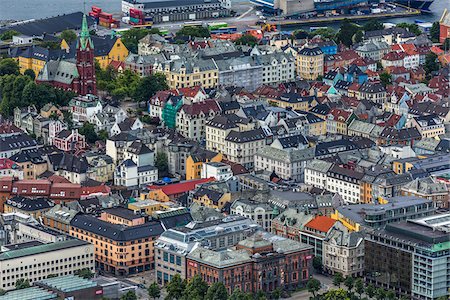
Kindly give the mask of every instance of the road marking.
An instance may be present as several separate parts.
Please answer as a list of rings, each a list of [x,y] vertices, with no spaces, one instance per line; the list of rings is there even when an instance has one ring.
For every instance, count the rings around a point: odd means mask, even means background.
[[[238,20],[244,17],[254,9],[254,7],[250,7],[248,10],[238,17],[237,18]]]

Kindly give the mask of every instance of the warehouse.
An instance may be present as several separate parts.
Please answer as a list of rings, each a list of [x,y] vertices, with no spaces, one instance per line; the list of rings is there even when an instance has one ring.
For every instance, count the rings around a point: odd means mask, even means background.
[[[130,8],[138,9],[144,11],[145,15],[153,17],[153,23],[194,20],[213,18],[226,17],[230,16],[231,0],[184,0],[154,1],[148,1],[122,0],[122,11],[125,15],[129,14]]]

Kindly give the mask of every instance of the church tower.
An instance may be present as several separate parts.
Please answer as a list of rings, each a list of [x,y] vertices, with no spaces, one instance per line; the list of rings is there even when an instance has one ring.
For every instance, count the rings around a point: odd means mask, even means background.
[[[92,94],[97,95],[96,81],[95,70],[94,49],[94,45],[91,39],[87,23],[86,15],[83,15],[82,26],[81,32],[79,38],[77,42],[76,63],[79,75],[79,88],[77,93],[81,95]]]

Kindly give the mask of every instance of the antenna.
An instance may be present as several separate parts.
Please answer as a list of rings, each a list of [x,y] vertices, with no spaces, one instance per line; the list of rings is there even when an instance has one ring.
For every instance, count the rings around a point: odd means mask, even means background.
[[[83,14],[86,14],[86,2],[87,1],[83,0]]]

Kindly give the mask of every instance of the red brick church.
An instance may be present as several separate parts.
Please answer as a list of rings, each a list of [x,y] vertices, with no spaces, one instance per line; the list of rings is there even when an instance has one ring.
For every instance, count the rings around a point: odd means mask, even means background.
[[[93,94],[97,94],[95,70],[94,45],[91,39],[85,14],[83,16],[82,27],[76,48],[75,62],[67,60],[52,60],[47,63],[38,75],[36,82],[39,83],[47,83],[57,88],[72,91],[80,95]]]

